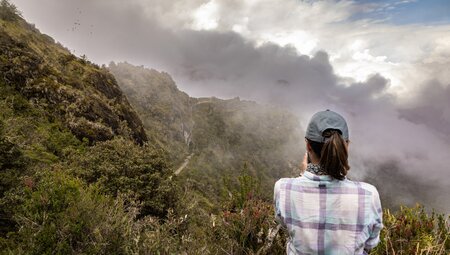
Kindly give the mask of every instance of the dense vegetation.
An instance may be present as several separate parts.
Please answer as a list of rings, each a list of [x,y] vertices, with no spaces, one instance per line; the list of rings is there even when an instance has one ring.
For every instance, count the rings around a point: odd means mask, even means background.
[[[2,0],[0,8],[0,254],[284,254],[287,234],[275,224],[271,197],[273,182],[281,176],[294,176],[299,153],[297,123],[293,116],[283,110],[237,99],[192,98],[179,90],[168,74],[126,64],[111,65],[109,69],[117,79],[107,70],[75,56],[23,20],[14,6]],[[404,208],[397,212],[385,211],[382,243],[370,254],[450,254],[450,229],[448,219],[438,214],[428,214],[422,207]],[[193,156],[184,171],[176,176],[172,170],[189,155]]]
[[[273,183],[280,177],[292,175],[301,153],[299,143],[300,139],[297,120],[295,116],[283,110],[270,106],[266,106],[238,99],[224,100],[213,98],[192,98],[178,89],[170,75],[141,67],[136,67],[126,63],[111,63],[109,68],[117,79],[119,84],[142,119],[148,136],[156,141],[169,151],[173,163],[178,163],[189,154],[193,154],[190,162],[183,174],[182,182],[194,182],[197,189],[215,205],[218,201],[218,197],[229,187],[237,184],[236,180],[244,164],[252,176],[259,179],[262,192],[267,199],[271,199]]]
[[[129,137],[142,144],[147,140],[140,120],[115,81],[114,77],[110,73],[103,69],[71,54],[68,50],[57,44],[50,37],[40,34],[38,30],[17,16],[16,20],[4,19],[0,20],[0,68],[3,83],[13,88],[30,101],[44,109],[46,114],[53,118],[60,120],[78,139],[87,138],[90,142],[110,140],[115,136],[122,136]],[[2,4],[3,9],[8,9],[8,5]],[[3,10],[2,13],[9,13]]]
[[[41,34],[18,15],[16,9],[6,1],[2,1],[0,27],[0,232],[0,252],[15,254],[46,254],[95,253],[108,254],[112,252],[126,253],[134,249],[132,231],[138,219],[149,217],[166,218],[170,208],[175,207],[177,190],[169,179],[172,172],[165,152],[148,143],[141,121],[117,85],[113,76],[107,71],[74,56],[47,36]]]

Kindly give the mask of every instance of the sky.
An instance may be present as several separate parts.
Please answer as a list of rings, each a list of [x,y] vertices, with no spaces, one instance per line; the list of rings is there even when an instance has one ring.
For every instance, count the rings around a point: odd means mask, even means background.
[[[337,1],[263,0],[190,0],[178,1],[156,0],[11,0],[21,11],[25,19],[72,51],[76,55],[86,55],[89,60],[99,64],[124,61],[168,72],[180,88],[192,96],[215,96],[225,98],[239,97],[286,107],[298,115],[304,128],[313,112],[328,108],[340,112],[349,121],[351,142],[350,151],[353,175],[360,178],[371,176],[380,171],[415,179],[414,186],[405,184],[391,185],[389,192],[397,192],[402,201],[425,202],[450,214],[450,141],[450,0]]]

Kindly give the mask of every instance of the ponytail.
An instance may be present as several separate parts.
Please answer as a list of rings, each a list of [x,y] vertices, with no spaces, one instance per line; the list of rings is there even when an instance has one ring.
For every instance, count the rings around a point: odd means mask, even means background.
[[[324,131],[322,135],[325,139],[325,143],[320,143],[308,140],[315,154],[320,158],[319,165],[326,173],[334,178],[339,180],[343,180],[347,174],[347,173],[350,168],[348,164],[348,152],[346,142],[338,130],[329,129]]]
[[[320,160],[319,164],[329,175],[336,179],[343,180],[347,174],[347,173],[350,168],[348,164],[348,152],[346,144],[340,133],[336,130],[327,130],[322,134],[325,138],[325,142],[321,150]]]

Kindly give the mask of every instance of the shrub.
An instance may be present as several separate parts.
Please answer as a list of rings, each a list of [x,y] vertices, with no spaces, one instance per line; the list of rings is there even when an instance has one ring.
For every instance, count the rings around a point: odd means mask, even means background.
[[[238,184],[236,188],[231,190],[232,197],[228,201],[224,203],[226,205],[222,213],[223,224],[221,226],[224,230],[225,234],[225,238],[229,238],[231,242],[231,247],[227,247],[232,254],[283,254],[285,250],[286,237],[284,232],[280,231],[275,220],[274,210],[271,202],[264,201],[259,191],[259,181],[248,174],[247,164],[244,164],[243,170],[238,178]]]
[[[161,217],[165,217],[169,208],[174,207],[176,200],[176,183],[169,177],[172,173],[166,162],[165,153],[148,145],[142,147],[128,140],[121,138],[117,138],[110,141],[100,142],[82,152],[71,154],[68,164],[69,171],[89,183],[95,183],[103,193],[114,196],[116,196],[121,193],[134,197],[140,202],[142,207],[140,216],[151,215]]]
[[[434,213],[428,214],[421,205],[412,208],[402,207],[397,213],[392,213],[386,209],[383,218],[384,227],[381,233],[381,242],[370,254],[409,254],[407,255],[430,254],[434,255],[443,254],[450,254],[450,229],[449,220],[442,215]]]
[[[285,241],[286,239],[283,232],[280,230],[273,243],[269,240],[269,236],[277,229],[277,223],[275,222],[273,206],[270,203],[256,199],[251,199],[246,201],[242,210],[234,212],[226,211],[223,212],[224,227],[230,239],[233,240],[233,246],[232,248],[233,254],[253,254],[264,250],[264,254],[283,254],[285,251]]]
[[[0,19],[6,20],[9,21],[14,21],[18,20],[21,15],[17,8],[12,4],[8,2],[10,1],[5,0],[1,0],[0,5]]]
[[[231,188],[232,192],[233,199],[231,199],[230,207],[234,209],[240,210],[244,208],[247,201],[251,201],[254,197],[259,198],[261,197],[260,192],[260,181],[249,175],[248,163],[244,163],[243,168],[241,173],[238,177],[238,185],[235,189],[228,187],[226,188]],[[226,184],[227,187],[230,184]]]
[[[23,170],[26,164],[25,160],[21,152],[18,147],[3,136],[3,124],[0,119],[0,198],[3,197],[4,193],[17,183],[17,177],[19,173]]]
[[[29,179],[9,198],[15,200],[14,217],[19,227],[19,231],[10,233],[7,239],[0,239],[0,250],[12,254],[123,254],[129,251],[133,247],[132,233],[133,221],[135,214],[133,210],[125,208],[123,199],[119,198],[114,200],[108,197],[101,195],[95,186],[87,186],[79,180],[65,174],[58,170],[53,169],[53,171],[45,171],[35,179]]]
[[[0,119],[0,236],[2,236],[13,229],[15,224],[11,218],[11,214],[6,206],[4,206],[3,201],[4,195],[10,190],[18,185],[20,181],[20,177],[23,173],[25,169],[26,165],[26,161],[18,147],[3,136],[3,124]]]
[[[193,250],[189,248],[189,244],[193,244],[193,240],[187,240],[189,239],[185,232],[180,231],[187,223],[187,219],[184,217],[178,217],[170,210],[167,215],[167,219],[163,221],[157,218],[149,216],[141,219],[136,223],[140,231],[139,234],[139,241],[136,248],[137,254],[181,254],[181,251],[186,249]],[[198,254],[198,252],[192,253],[184,253],[187,254]]]

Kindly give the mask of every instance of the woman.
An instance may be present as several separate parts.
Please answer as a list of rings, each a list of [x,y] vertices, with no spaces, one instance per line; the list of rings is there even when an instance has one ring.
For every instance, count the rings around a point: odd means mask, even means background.
[[[287,254],[365,254],[378,244],[380,231],[382,227],[382,210],[378,192],[375,187],[367,183],[351,181],[346,178],[349,169],[348,160],[348,147],[349,139],[347,123],[342,116],[329,110],[316,113],[311,119],[306,130],[306,151],[303,166],[304,174],[297,178],[283,178],[276,182],[274,190],[275,207],[277,219],[287,228],[289,235],[287,246]]]

